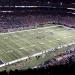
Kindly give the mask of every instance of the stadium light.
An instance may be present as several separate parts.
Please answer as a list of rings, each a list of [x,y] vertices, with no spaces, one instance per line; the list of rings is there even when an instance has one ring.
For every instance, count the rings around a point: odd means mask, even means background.
[[[66,9],[75,10],[75,8],[68,8]]]
[[[62,4],[64,3],[60,2],[60,6],[62,6]]]
[[[74,14],[75,16],[75,13],[71,13]]]
[[[50,4],[49,0],[48,3],[49,4]]]
[[[8,13],[15,12],[13,11],[0,11],[1,12],[5,13],[8,12]]]

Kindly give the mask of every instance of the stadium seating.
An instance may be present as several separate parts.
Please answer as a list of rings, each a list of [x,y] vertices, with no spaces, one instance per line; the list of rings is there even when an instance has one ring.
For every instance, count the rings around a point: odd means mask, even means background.
[[[70,52],[69,50],[67,52],[63,54],[63,56],[60,56],[59,55],[54,58],[53,58],[45,62],[44,62],[44,64],[40,64],[39,67],[47,67],[47,66],[52,66],[52,65],[54,66],[54,65],[62,65],[62,64],[67,64],[67,63],[75,63],[75,48],[71,48]],[[60,57],[61,59],[59,59]],[[72,50],[72,49],[74,49]],[[58,59],[59,59],[59,60]]]
[[[75,17],[71,16],[67,16],[63,15],[64,16],[60,15],[55,15],[51,14],[49,15],[45,15],[41,14],[43,15],[39,14],[41,15],[25,15],[17,16],[13,15],[9,16],[1,15],[0,18],[0,32],[6,32],[10,30],[11,29],[13,29],[18,30],[20,28],[21,29],[22,28],[33,27],[43,24],[47,24],[48,22],[51,23],[60,24],[72,27],[75,27],[74,23],[75,19]],[[14,31],[15,30],[13,30],[13,31]]]

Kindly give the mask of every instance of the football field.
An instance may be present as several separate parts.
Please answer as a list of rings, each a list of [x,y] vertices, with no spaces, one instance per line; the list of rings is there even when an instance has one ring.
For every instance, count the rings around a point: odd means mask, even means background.
[[[56,48],[65,44],[69,44],[70,43],[75,42],[75,31],[73,29],[69,29],[65,27],[58,25],[57,27],[55,24],[55,26],[39,27],[40,28],[25,30],[12,32],[4,33],[0,33],[0,61],[4,62],[4,63],[16,60],[17,59],[19,59],[23,57],[30,56],[32,55],[40,52],[43,51],[53,48]]]

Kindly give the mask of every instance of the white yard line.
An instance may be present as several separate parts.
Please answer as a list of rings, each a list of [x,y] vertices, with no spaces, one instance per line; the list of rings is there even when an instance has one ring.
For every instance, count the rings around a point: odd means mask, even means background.
[[[54,51],[54,48],[50,48],[52,49],[48,49],[48,50],[37,53],[30,56],[27,56],[16,60],[5,63],[1,65],[0,66],[1,67],[2,67],[16,63],[30,58],[33,57],[34,57],[44,54],[42,53],[47,53],[51,51]],[[58,49],[65,47],[65,45],[58,47]],[[72,43],[68,44],[70,45],[75,44],[74,42]],[[66,45],[67,47],[69,46],[67,45]]]

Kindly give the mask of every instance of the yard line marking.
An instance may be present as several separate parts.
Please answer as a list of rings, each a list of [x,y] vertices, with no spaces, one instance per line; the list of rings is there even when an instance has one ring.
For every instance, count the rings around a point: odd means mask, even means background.
[[[66,38],[68,37],[63,37]]]
[[[67,47],[69,45],[64,45],[64,47]]]
[[[33,44],[32,46],[31,44],[32,47],[37,46]]]
[[[19,48],[22,49],[24,49],[24,47]]]
[[[42,41],[40,44],[44,44]]]
[[[53,41],[48,41],[51,42]]]
[[[12,53],[13,51],[14,50],[10,51],[5,52],[7,53]]]
[[[34,51],[36,50],[31,50]]]
[[[57,39],[55,40],[59,40],[61,39]]]

